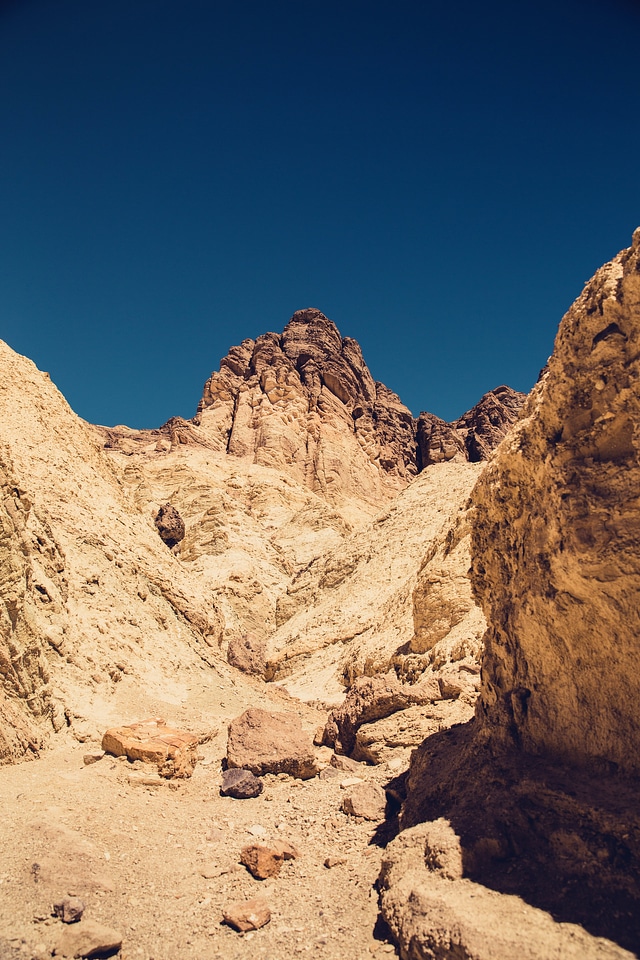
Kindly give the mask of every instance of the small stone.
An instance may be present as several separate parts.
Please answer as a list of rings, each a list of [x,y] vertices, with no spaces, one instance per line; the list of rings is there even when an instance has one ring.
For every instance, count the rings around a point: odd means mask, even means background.
[[[122,945],[122,937],[112,929],[95,921],[85,920],[71,926],[66,927],[61,937],[53,951],[53,955],[58,956],[81,958],[91,958],[116,953]]]
[[[82,900],[76,897],[69,896],[53,904],[53,913],[65,923],[73,923],[80,920],[84,912],[85,906]]]
[[[331,766],[327,766],[319,773],[319,778],[324,781],[329,780],[333,780],[341,776],[341,772]]]
[[[359,777],[351,777],[344,780],[340,783],[341,789],[347,789],[356,785],[365,782]]]
[[[298,849],[293,845],[287,841],[281,840],[275,840],[270,845],[273,850],[282,856],[284,860],[297,859],[300,855]]]
[[[234,768],[224,771],[220,791],[220,796],[227,796],[237,799],[248,799],[257,797],[263,792],[263,784],[261,779],[257,777],[249,770],[241,768]]]
[[[91,765],[101,760],[105,756],[104,752],[93,752],[91,753],[84,754],[83,758],[83,762],[85,766]]]
[[[326,868],[330,869],[337,866],[346,864],[348,859],[344,857],[334,856],[330,856],[325,859],[324,864]]]
[[[357,773],[361,771],[363,766],[362,764],[346,756],[339,755],[334,753],[331,757],[330,763],[332,767],[339,771],[350,773]]]
[[[255,878],[261,880],[279,875],[284,857],[284,853],[274,846],[270,847],[259,844],[251,844],[244,847],[241,851],[241,861]]]
[[[266,828],[263,825],[255,824],[247,828],[247,831],[250,835],[258,837],[262,837],[266,836],[267,832]]]
[[[260,897],[247,901],[230,904],[223,909],[224,922],[240,932],[245,932],[258,929],[269,923],[272,914],[265,899]]]
[[[351,787],[343,799],[342,808],[344,812],[352,816],[372,821],[381,821],[385,819],[386,805],[386,796],[384,790],[375,783],[358,783]]]
[[[387,763],[387,767],[391,772],[396,773],[398,772],[407,766],[406,761],[398,757],[390,759]]]

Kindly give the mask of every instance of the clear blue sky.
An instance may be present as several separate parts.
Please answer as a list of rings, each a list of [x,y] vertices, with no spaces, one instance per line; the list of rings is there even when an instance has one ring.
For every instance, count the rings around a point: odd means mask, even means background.
[[[93,422],[155,427],[172,415],[193,416],[205,380],[232,343],[283,327],[295,309],[317,306],[360,343],[373,375],[398,392],[415,414],[424,408],[452,420],[499,382],[528,391],[550,352],[559,319],[595,269],[629,243],[640,218],[640,8],[636,0],[415,0],[224,0],[0,0],[0,337],[48,371],[78,414]]]

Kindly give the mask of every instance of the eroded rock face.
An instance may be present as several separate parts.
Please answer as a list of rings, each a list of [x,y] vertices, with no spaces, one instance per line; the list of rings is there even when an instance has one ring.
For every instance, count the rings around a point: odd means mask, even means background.
[[[388,496],[403,487],[417,472],[413,417],[393,392],[373,379],[355,339],[342,338],[335,324],[315,308],[296,311],[282,334],[268,333],[232,348],[205,385],[196,422],[208,436],[231,455],[282,469],[331,499],[357,490],[365,497]]]
[[[475,516],[472,540],[472,582],[488,621],[480,714],[492,742],[516,743],[525,750],[587,766],[599,761],[630,773],[640,771],[640,728],[637,723],[640,682],[638,643],[640,628],[640,232],[636,230],[633,245],[597,272],[561,323],[548,371],[531,395],[521,420],[483,475],[474,492]]]
[[[413,686],[401,684],[393,673],[384,676],[362,677],[355,680],[342,705],[331,712],[323,733],[323,744],[336,748],[336,752],[348,754],[355,748],[357,731],[363,725],[385,718],[414,704],[426,705],[440,698],[440,687],[435,679]]]
[[[464,865],[459,840],[447,820],[440,819],[404,831],[386,847],[379,882],[382,915],[399,943],[402,956],[414,958],[467,958],[471,960],[547,960],[552,957],[580,960],[631,960],[632,954],[608,940],[591,936],[575,923],[555,923],[550,914],[526,904],[520,897],[498,893],[463,877]]]
[[[449,423],[430,413],[421,413],[416,425],[416,435],[418,447],[418,466],[420,470],[429,465],[455,459],[476,462],[487,460],[519,417],[527,396],[503,384],[486,393],[476,405],[457,420]]]

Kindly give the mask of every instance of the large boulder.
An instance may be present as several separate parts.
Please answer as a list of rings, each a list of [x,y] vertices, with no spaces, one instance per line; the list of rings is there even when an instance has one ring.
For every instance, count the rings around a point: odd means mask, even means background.
[[[358,729],[363,725],[385,718],[412,705],[419,704],[426,705],[441,698],[440,686],[435,678],[413,686],[400,683],[392,672],[384,676],[362,677],[356,679],[341,706],[331,711],[324,729],[322,743],[333,748],[339,753],[350,754],[355,746]]]
[[[458,837],[445,819],[403,831],[385,850],[379,882],[382,915],[400,945],[401,956],[418,960],[456,960],[463,957],[467,960],[582,960],[630,960],[634,955],[606,939],[593,937],[575,924],[555,922],[550,914],[527,904],[519,897],[500,894],[463,877],[463,856]]]
[[[298,714],[271,712],[251,707],[230,723],[228,732],[227,763],[229,768],[242,768],[250,771],[257,776],[269,773],[286,773],[295,778],[308,779],[315,777],[319,771],[311,736],[301,729]]]

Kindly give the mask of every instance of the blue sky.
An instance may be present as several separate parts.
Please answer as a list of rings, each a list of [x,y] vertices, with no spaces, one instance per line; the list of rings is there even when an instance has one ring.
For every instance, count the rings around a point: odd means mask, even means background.
[[[317,306],[336,322],[343,335],[358,338],[374,376],[396,391],[415,414],[424,409],[454,419],[500,382],[528,391],[551,350],[558,321],[594,270],[626,245],[640,220],[640,85],[637,78],[640,8],[636,0],[500,0],[445,2],[174,0],[0,0],[0,337],[48,371],[78,414],[93,422],[155,427],[172,415],[193,416],[206,378],[232,344],[284,326],[295,309]]]

